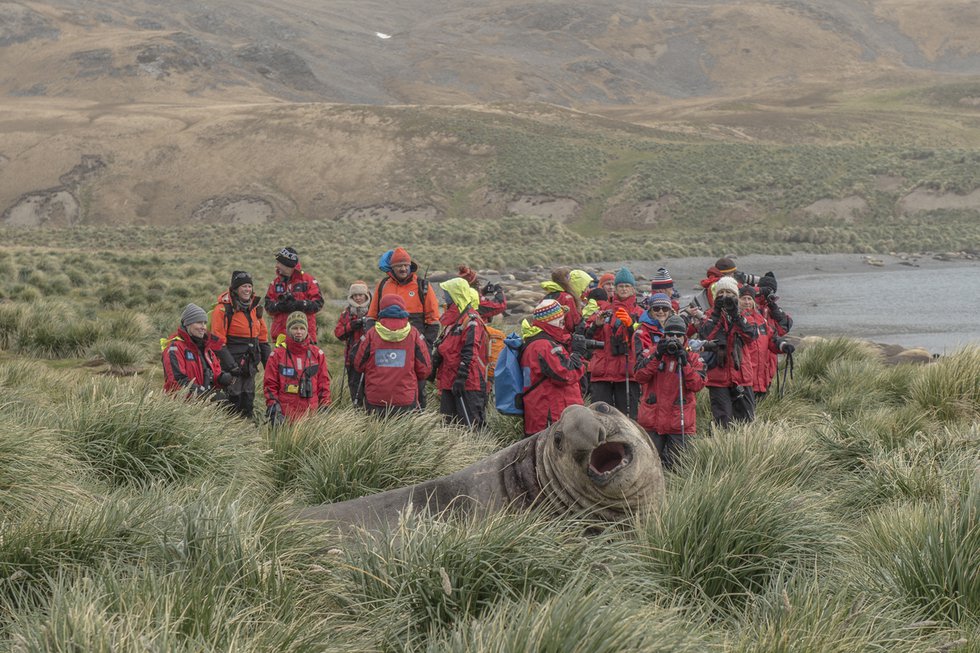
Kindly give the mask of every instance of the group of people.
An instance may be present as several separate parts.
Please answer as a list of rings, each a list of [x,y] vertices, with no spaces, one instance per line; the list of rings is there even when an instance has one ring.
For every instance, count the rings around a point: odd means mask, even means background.
[[[792,354],[793,346],[784,339],[793,322],[778,304],[776,277],[771,272],[759,277],[742,273],[731,258],[721,258],[707,270],[700,294],[683,309],[668,269],[660,267],[646,292],[641,292],[631,271],[625,267],[597,277],[579,269],[556,268],[542,286],[544,296],[521,326],[520,364],[524,372],[523,405],[525,434],[532,435],[558,419],[565,407],[589,400],[608,402],[646,428],[668,468],[696,428],[696,393],[707,385],[713,421],[719,428],[754,419],[756,402],[765,395],[776,374],[778,353]],[[333,335],[345,343],[343,381],[354,405],[372,413],[398,413],[425,409],[427,381],[433,381],[439,394],[439,410],[446,420],[478,429],[485,423],[495,357],[505,335],[489,323],[508,306],[501,286],[491,283],[481,285],[474,270],[460,265],[457,276],[432,287],[405,248],[395,247],[378,260],[383,276],[373,287],[361,280],[351,284]],[[276,254],[276,274],[262,302],[255,294],[249,273],[234,271],[228,290],[220,295],[210,317],[193,303],[184,309],[177,332],[162,342],[166,390],[196,396],[221,392],[234,412],[250,418],[254,410],[255,378],[259,363],[264,367],[263,394],[268,420],[275,425],[330,406],[330,379],[323,351],[317,346],[316,317],[324,302],[316,280],[302,270],[296,249],[285,247]],[[267,329],[264,314],[272,318]]]

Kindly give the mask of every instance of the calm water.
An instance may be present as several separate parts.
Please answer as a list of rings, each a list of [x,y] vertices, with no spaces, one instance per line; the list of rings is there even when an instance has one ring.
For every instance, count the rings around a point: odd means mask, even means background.
[[[796,325],[794,331],[797,336],[842,334],[862,337],[878,342],[923,347],[934,353],[949,352],[970,343],[980,345],[980,266],[958,266],[941,269],[905,269],[870,272],[787,276],[780,280],[781,303],[792,315]]]

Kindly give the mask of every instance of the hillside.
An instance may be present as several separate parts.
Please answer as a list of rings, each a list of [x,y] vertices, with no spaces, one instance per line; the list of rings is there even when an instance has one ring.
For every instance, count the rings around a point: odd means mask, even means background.
[[[158,3],[100,0],[93,2],[0,2],[0,222],[7,225],[175,224],[199,221],[257,224],[290,218],[331,219],[371,215],[395,218],[495,218],[505,214],[536,214],[563,220],[581,232],[744,221],[778,224],[854,222],[971,212],[980,207],[974,150],[980,140],[980,55],[974,39],[980,11],[974,2],[931,2],[927,11],[909,2],[598,2],[573,7],[563,3],[355,2]]]

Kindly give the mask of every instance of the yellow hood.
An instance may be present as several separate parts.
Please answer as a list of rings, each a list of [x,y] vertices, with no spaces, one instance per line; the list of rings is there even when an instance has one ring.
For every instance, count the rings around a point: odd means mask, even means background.
[[[479,295],[476,290],[472,288],[466,280],[458,277],[440,283],[440,288],[447,292],[460,311],[460,313],[464,312],[470,306],[475,309],[479,309]]]

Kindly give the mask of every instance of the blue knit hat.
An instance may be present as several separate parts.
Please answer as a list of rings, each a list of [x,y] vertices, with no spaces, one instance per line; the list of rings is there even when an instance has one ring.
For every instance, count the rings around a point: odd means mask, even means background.
[[[623,284],[628,284],[636,287],[636,281],[634,276],[629,269],[625,267],[621,267],[617,273],[616,273],[614,282],[616,285]]]

